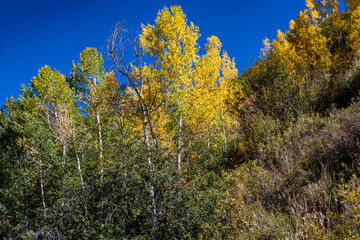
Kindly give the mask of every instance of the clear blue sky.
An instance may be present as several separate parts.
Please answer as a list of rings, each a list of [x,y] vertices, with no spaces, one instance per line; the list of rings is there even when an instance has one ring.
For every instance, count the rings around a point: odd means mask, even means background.
[[[105,41],[108,33],[117,22],[125,20],[128,28],[139,29],[141,24],[153,23],[158,11],[165,6],[181,5],[189,20],[199,27],[201,35],[200,42],[202,47],[208,36],[214,35],[218,36],[223,44],[223,49],[227,51],[231,57],[235,57],[238,70],[243,71],[258,56],[262,41],[266,37],[271,39],[275,36],[277,29],[286,30],[291,19],[295,19],[301,10],[305,8],[305,0],[216,0],[150,1],[141,0],[137,1],[109,0],[0,0],[0,74],[1,78],[0,99],[0,105],[4,104],[7,97],[13,96],[18,97],[21,84],[28,84],[33,76],[37,75],[38,69],[44,65],[48,65],[69,76],[72,60],[78,61],[79,53],[87,47],[95,47],[100,50],[105,47]]]

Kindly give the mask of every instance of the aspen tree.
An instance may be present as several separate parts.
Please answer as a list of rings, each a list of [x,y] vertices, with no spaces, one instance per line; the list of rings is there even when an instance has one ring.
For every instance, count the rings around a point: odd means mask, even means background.
[[[331,63],[330,54],[329,50],[327,47],[327,40],[321,33],[321,29],[319,25],[321,21],[321,16],[319,12],[315,7],[313,0],[307,0],[306,4],[308,8],[300,12],[299,16],[295,20],[290,22],[290,41],[295,47],[296,52],[300,58],[298,59],[303,59],[305,65],[307,66],[310,77],[310,81],[314,81],[316,77],[320,76],[324,76],[327,72]]]
[[[177,166],[179,173],[181,169],[181,155],[183,132],[183,125],[186,112],[188,107],[184,101],[189,95],[189,87],[193,84],[192,75],[195,62],[199,59],[198,52],[199,48],[196,40],[199,38],[198,27],[191,23],[187,25],[186,16],[180,6],[174,6],[169,9],[165,8],[159,12],[154,25],[142,25],[142,32],[140,36],[140,45],[151,58],[153,62],[148,66],[151,68],[152,78],[157,83],[150,83],[159,85],[163,90],[161,98],[167,97],[166,103],[167,105],[167,111],[175,117],[177,126],[174,135],[177,140]],[[166,139],[171,139],[171,136],[167,136]]]
[[[349,2],[350,14],[351,23],[350,24],[349,43],[350,46],[355,55],[355,56],[359,57],[360,53],[360,5],[358,2],[352,1],[354,2]]]
[[[22,140],[25,147],[27,156],[31,159],[38,161],[38,165],[40,178],[40,190],[42,197],[42,203],[44,210],[44,215],[46,218],[45,180],[46,176],[45,169],[47,169],[53,164],[57,165],[58,159],[62,159],[63,176],[65,172],[65,166],[68,155],[69,142],[72,132],[72,121],[71,116],[74,109],[73,93],[67,84],[65,77],[58,72],[52,70],[49,66],[44,66],[39,71],[38,76],[32,79],[31,86],[23,88],[19,101],[25,110],[24,113],[24,131],[28,131],[33,130],[35,133],[33,137],[27,136],[25,133]],[[61,157],[56,154],[56,150],[60,148]],[[29,127],[25,124],[29,121]],[[48,152],[44,153],[44,147]],[[54,159],[55,163],[52,163],[51,159]],[[82,180],[81,172],[79,172],[80,176]]]
[[[173,134],[173,136],[167,136],[167,139],[176,138],[176,155],[178,172],[181,168],[181,151],[184,139],[184,127],[188,128],[195,135],[206,133],[210,133],[212,129],[216,128],[215,123],[222,125],[221,121],[225,121],[225,101],[230,99],[230,88],[229,81],[237,76],[237,71],[234,61],[230,59],[225,51],[221,57],[221,49],[222,45],[220,41],[217,37],[213,36],[209,38],[205,48],[206,52],[204,56],[199,55],[199,47],[197,41],[200,36],[198,27],[191,22],[188,25],[186,17],[180,6],[174,6],[169,9],[165,8],[159,12],[154,25],[142,25],[142,32],[140,36],[140,45],[144,52],[149,55],[152,61],[148,66],[149,78],[153,81],[149,84],[160,89],[160,98],[166,99],[164,106],[163,104],[164,112],[170,114],[176,123],[174,131],[167,131]],[[226,140],[225,133],[223,130],[225,142]]]
[[[39,103],[39,108],[48,127],[51,131],[55,140],[60,142],[62,146],[62,154],[63,164],[64,168],[68,157],[68,151],[72,143],[76,158],[77,164],[77,168],[82,188],[84,192],[85,186],[81,166],[80,158],[77,150],[76,141],[76,131],[75,122],[79,120],[76,116],[77,114],[77,110],[75,106],[74,92],[70,89],[64,76],[59,72],[52,70],[50,67],[46,66],[39,70],[38,76],[32,80],[32,85],[37,94]]]
[[[80,55],[80,62],[76,65],[74,62],[72,71],[75,78],[80,86],[81,84],[86,85],[83,87],[86,92],[84,94],[87,110],[91,112],[94,116],[96,121],[97,135],[97,141],[99,154],[100,170],[101,180],[103,179],[104,165],[104,154],[102,125],[101,114],[104,110],[104,106],[101,99],[102,97],[100,94],[100,89],[105,77],[105,73],[103,65],[103,59],[101,54],[94,48],[86,48]]]

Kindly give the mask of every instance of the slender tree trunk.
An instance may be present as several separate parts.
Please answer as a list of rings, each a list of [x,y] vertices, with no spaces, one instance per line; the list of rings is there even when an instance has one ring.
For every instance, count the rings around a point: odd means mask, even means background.
[[[99,143],[99,154],[100,162],[100,166],[101,182],[103,179],[103,151],[102,134],[100,120],[100,115],[98,111],[98,108],[96,108],[96,115],[98,131]]]
[[[227,139],[226,134],[225,125],[226,124],[222,123],[222,126],[224,137],[225,149],[227,145]],[[221,109],[221,114],[222,120],[224,117],[224,111],[225,110]]]
[[[74,151],[76,156],[78,169],[79,174],[82,187],[84,196],[85,196],[85,187],[82,174],[81,168],[81,164],[79,156],[77,151],[76,148],[75,134],[73,134],[73,141]],[[85,212],[87,215],[87,207],[85,202]]]
[[[103,181],[103,151],[102,134],[101,127],[100,116],[98,107],[96,107],[96,113],[97,125],[98,131],[99,145],[99,149],[100,167],[101,181]],[[94,87],[97,85],[96,78],[95,76],[94,78],[94,83],[93,81]]]
[[[120,117],[120,124],[122,139],[122,149],[125,150],[125,138],[124,127],[124,123],[122,119],[122,117]]]
[[[181,145],[182,129],[182,115],[180,118],[179,125],[178,136],[177,157],[177,167],[179,174],[181,170]]]
[[[342,59],[343,61],[344,68],[344,72],[348,71],[347,70],[347,66],[345,58],[344,48],[343,44],[343,40],[341,28],[339,28],[338,31],[338,41],[341,48]]]
[[[62,150],[63,166],[63,176],[67,175],[66,174],[66,166],[65,168],[66,162],[66,142],[67,141],[63,140],[64,141],[62,145]],[[64,190],[63,197],[64,197],[61,204],[62,208],[65,204],[66,194],[66,187],[67,183],[65,181],[64,183],[64,178],[62,178]]]
[[[76,143],[75,139],[75,135],[73,135],[73,141],[74,149],[77,161],[79,176],[80,176],[81,184],[84,192],[85,190],[84,184],[81,168],[81,164],[80,159],[78,153],[76,149],[75,143]]]
[[[66,161],[66,143],[65,141],[62,145],[62,150],[63,164],[65,167]]]
[[[40,179],[40,183],[41,191],[42,201],[44,216],[46,220],[46,206],[45,202],[44,189],[43,179],[42,168],[42,162],[41,159],[39,163]]]
[[[150,180],[148,184],[149,188],[149,193],[151,202],[152,222],[152,231],[153,239],[155,240],[156,238],[156,229],[157,215],[157,211],[155,199],[155,194],[153,185],[152,185]],[[146,115],[144,115],[143,125],[145,144],[147,145],[148,149],[149,151],[150,149],[150,143],[148,130],[146,124],[147,126],[146,119]],[[149,169],[150,175],[152,175],[153,165],[150,155],[148,158],[148,163],[150,170]]]

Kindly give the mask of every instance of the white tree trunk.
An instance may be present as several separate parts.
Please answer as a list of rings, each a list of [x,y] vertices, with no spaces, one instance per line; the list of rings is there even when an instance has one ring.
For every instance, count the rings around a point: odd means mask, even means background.
[[[98,131],[99,145],[99,149],[100,167],[101,181],[103,181],[103,149],[102,136],[101,127],[100,116],[98,107],[96,107],[96,113],[97,125]],[[95,76],[93,81],[94,87],[97,85],[96,78]]]
[[[73,135],[73,141],[74,149],[77,161],[79,175],[80,177],[81,183],[83,190],[85,190],[83,178],[81,168],[81,164],[80,159],[78,153],[76,149],[76,147],[75,143],[76,143],[75,139],[75,135]]]
[[[156,239],[156,229],[157,215],[157,211],[155,199],[155,195],[154,188],[151,183],[151,181],[150,180],[148,184],[149,188],[149,193],[151,202],[152,222],[152,227],[153,239]],[[144,133],[144,137],[145,143],[147,146],[149,151],[150,149],[150,144],[149,135],[146,124],[146,116],[144,116],[143,127]],[[152,172],[153,168],[153,164],[151,160],[151,157],[148,157],[148,163],[150,170],[150,175]]]
[[[77,151],[76,148],[75,133],[73,136],[73,144],[76,157],[77,161],[78,169],[79,174],[82,188],[83,190],[83,194],[85,194],[85,187],[82,174],[81,168],[81,164],[79,156]],[[85,203],[85,212],[87,215],[87,207]]]
[[[66,142],[63,142],[62,147],[64,148],[62,150],[63,164],[65,167],[66,161]]]
[[[100,166],[101,182],[103,179],[103,149],[102,136],[100,120],[100,115],[97,107],[96,112],[96,116],[98,129],[99,145],[99,154],[100,162]]]
[[[62,148],[63,165],[63,173],[65,177],[66,174],[66,170],[65,166],[66,162],[66,144],[65,140],[62,141],[64,141],[62,145],[63,150]],[[64,192],[64,199],[62,201],[61,206],[63,207],[65,203],[66,193],[65,194],[66,190],[66,186],[67,184],[63,182]],[[64,180],[64,178],[61,179]]]
[[[41,159],[39,163],[40,179],[40,184],[41,190],[42,202],[44,214],[45,220],[46,218],[46,207],[44,193],[44,186],[43,182],[42,169],[42,162]]]
[[[177,158],[177,167],[179,174],[181,170],[181,143],[182,127],[182,117],[180,117],[179,125],[178,136],[178,141]]]

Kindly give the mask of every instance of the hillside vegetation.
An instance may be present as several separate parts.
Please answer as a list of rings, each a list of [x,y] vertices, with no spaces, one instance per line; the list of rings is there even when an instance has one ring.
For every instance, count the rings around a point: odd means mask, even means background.
[[[253,65],[242,73],[238,72],[234,60],[222,48],[221,41],[215,36],[209,37],[205,46],[199,46],[200,29],[188,19],[179,5],[160,10],[153,24],[143,25],[137,39],[121,24],[116,25],[110,34],[107,43],[107,51],[103,53],[94,48],[86,48],[75,61],[68,77],[48,66],[42,67],[29,85],[23,85],[19,99],[8,98],[0,113],[0,237],[4,239],[360,239],[360,32],[360,0],[346,0],[346,12],[340,11],[338,0],[306,0],[306,7],[289,26],[289,30],[278,32],[275,40],[265,39],[260,55]],[[112,61],[113,71],[105,70],[104,55]]]

